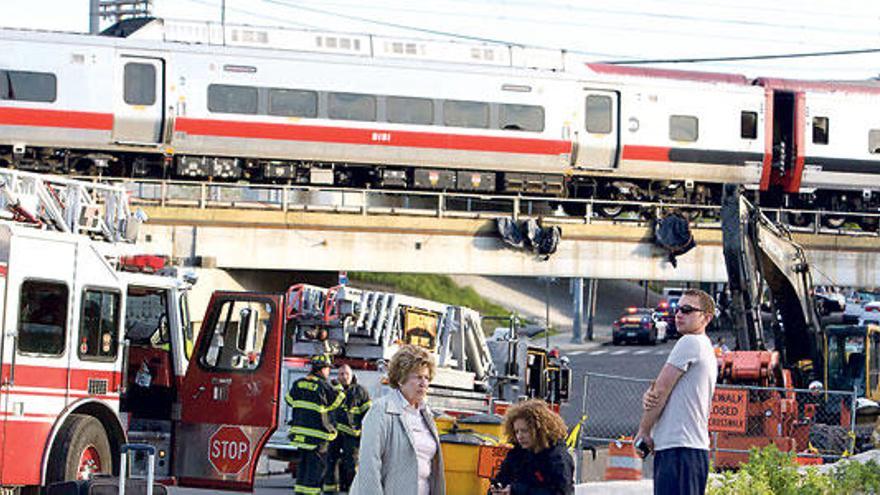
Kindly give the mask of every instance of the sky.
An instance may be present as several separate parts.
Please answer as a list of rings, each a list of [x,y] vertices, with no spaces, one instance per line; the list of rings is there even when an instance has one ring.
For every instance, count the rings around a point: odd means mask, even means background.
[[[875,49],[875,53],[846,55],[676,64],[650,64],[658,67],[740,73],[751,77],[772,76],[808,79],[866,79],[880,76],[880,0],[602,0],[434,0],[419,2],[404,0],[225,0],[227,23],[342,32],[402,36],[423,39],[447,39],[443,35],[458,35],[462,41],[482,39],[578,52],[596,61],[674,60],[700,58],[745,57]],[[0,26],[69,31],[88,31],[88,0],[0,0]],[[165,18],[220,22],[222,0],[154,0],[154,14]]]

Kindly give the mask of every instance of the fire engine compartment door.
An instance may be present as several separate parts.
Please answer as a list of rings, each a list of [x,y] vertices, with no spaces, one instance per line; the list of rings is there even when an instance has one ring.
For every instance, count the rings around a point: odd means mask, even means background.
[[[585,88],[579,92],[578,103],[582,112],[577,113],[580,121],[575,125],[573,163],[576,168],[585,169],[614,169],[617,164],[619,145],[619,96],[617,92]]]
[[[118,60],[114,91],[114,116],[113,139],[116,143],[140,145],[156,145],[162,142],[165,115],[164,111],[165,105],[164,77],[165,65],[162,59],[123,55]]]
[[[175,427],[175,473],[181,486],[246,491],[252,490],[257,462],[263,447],[277,427],[283,321],[282,296],[250,293],[215,292],[210,301],[180,393],[181,416]]]

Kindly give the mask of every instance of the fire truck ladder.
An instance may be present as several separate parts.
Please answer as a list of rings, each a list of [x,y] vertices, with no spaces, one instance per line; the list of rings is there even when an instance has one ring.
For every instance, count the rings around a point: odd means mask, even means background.
[[[0,168],[0,218],[44,229],[77,234],[83,234],[111,242],[134,242],[139,224],[145,220],[145,215],[140,211],[135,215],[130,211],[126,189],[118,186],[80,181],[71,179]]]
[[[329,328],[330,338],[347,346],[348,355],[366,357],[385,357],[392,344],[404,338],[401,309],[430,312],[437,315],[437,340],[435,344],[438,355],[438,366],[474,372],[478,381],[485,382],[495,371],[490,352],[484,338],[479,313],[471,309],[410,296],[403,294],[364,290],[343,286],[338,286],[328,291],[324,322]]]

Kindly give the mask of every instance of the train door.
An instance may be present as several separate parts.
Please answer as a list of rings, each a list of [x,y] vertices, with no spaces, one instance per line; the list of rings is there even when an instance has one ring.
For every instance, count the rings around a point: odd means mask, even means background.
[[[573,163],[576,168],[593,169],[612,169],[617,165],[619,145],[619,96],[617,92],[584,88],[579,97],[583,111],[581,121],[577,126],[573,136],[574,140]]]
[[[278,424],[281,351],[284,318],[282,296],[247,293],[215,292],[209,304],[180,392],[181,416],[175,427],[175,472],[182,486],[248,491],[252,490],[257,461],[264,446]]]
[[[163,138],[165,111],[165,93],[164,89],[165,65],[162,59],[123,55],[118,58],[114,102],[114,119],[113,138],[115,142],[140,145],[156,145],[161,143]]]
[[[798,192],[804,165],[804,143],[805,95],[801,92],[776,91],[772,91],[772,113],[773,117],[772,128],[771,167],[769,181],[761,186],[778,185],[786,192]]]

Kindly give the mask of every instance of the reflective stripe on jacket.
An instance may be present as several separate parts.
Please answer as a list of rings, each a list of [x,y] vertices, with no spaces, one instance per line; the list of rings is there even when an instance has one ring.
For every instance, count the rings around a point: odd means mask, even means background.
[[[337,434],[334,418],[334,413],[343,403],[345,398],[344,394],[334,389],[327,380],[321,377],[310,374],[295,381],[291,387],[285,399],[292,410],[292,416],[290,421],[289,436],[291,445],[308,450],[312,450],[321,443],[331,441],[336,438]]]

